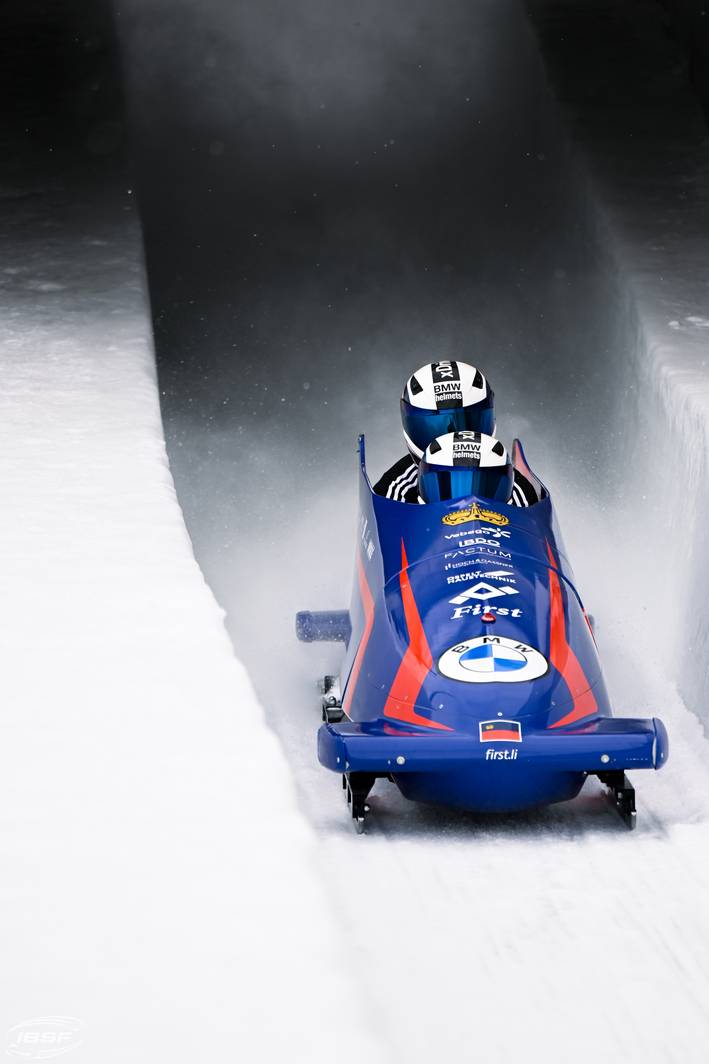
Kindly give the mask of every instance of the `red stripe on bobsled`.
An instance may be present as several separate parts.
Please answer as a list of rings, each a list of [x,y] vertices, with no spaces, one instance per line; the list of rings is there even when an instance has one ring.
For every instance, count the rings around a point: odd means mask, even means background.
[[[598,711],[597,703],[581,666],[567,639],[563,601],[559,579],[554,569],[549,569],[550,589],[550,660],[567,684],[573,699],[573,706],[570,712],[550,726],[554,728],[571,724]],[[557,563],[547,542],[547,552],[552,566]]]
[[[417,713],[414,706],[424,682],[432,667],[433,661],[413,592],[411,588],[407,569],[408,563],[403,540],[402,541],[402,568],[400,574],[400,587],[409,640],[409,645],[395,677],[384,707],[384,715],[405,722],[440,730],[453,731],[449,727]]]
[[[361,557],[357,553],[357,563],[359,587],[365,618],[365,624],[363,632],[355,658],[343,702],[344,711],[349,717],[349,710],[358,680],[367,646],[371,633],[374,621],[374,601],[368,584],[364,567]]]

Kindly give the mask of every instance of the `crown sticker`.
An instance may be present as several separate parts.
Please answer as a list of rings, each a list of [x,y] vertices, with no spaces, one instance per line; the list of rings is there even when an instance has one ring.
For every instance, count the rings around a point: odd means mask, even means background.
[[[462,510],[454,511],[447,514],[442,518],[442,523],[449,526],[453,526],[470,522],[481,520],[497,526],[503,526],[509,524],[509,517],[490,510],[482,508],[474,501],[470,506]]]

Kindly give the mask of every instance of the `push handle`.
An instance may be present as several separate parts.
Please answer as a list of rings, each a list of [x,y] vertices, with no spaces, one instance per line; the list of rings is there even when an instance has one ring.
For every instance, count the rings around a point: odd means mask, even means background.
[[[305,642],[323,641],[348,643],[351,635],[351,622],[348,609],[337,611],[301,611],[296,614],[296,635],[299,640]]]

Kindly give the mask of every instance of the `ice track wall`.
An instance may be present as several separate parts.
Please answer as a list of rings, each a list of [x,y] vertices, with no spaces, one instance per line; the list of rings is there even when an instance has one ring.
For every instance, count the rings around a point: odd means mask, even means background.
[[[297,810],[289,768],[223,628],[223,616],[195,561],[166,461],[135,197],[105,105],[112,47],[97,3],[52,4],[24,0],[3,6],[0,76],[13,84],[3,103],[12,113],[0,132],[0,508],[0,942],[0,1042],[9,1054],[31,1059],[70,1049],[74,1064],[212,1061],[328,1061],[339,1038],[338,1060],[379,1060],[378,1048],[337,1005],[359,998],[337,958],[338,933],[315,870],[314,836]]]
[[[541,44],[551,82],[589,178],[590,192],[597,205],[598,234],[618,268],[620,344],[604,358],[605,370],[615,383],[612,417],[600,421],[611,443],[606,478],[617,487],[616,505],[608,510],[608,521],[618,526],[618,545],[646,595],[645,607],[658,638],[648,652],[663,662],[690,707],[709,724],[709,556],[706,548],[709,525],[709,156],[709,136],[700,103],[692,91],[692,70],[683,41],[677,38],[664,6],[654,0],[612,3],[530,0],[528,7]]]

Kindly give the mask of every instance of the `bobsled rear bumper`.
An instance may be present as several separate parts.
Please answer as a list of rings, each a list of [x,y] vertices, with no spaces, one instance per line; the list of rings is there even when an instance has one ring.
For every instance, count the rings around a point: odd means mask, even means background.
[[[481,741],[475,734],[428,732],[424,729],[396,727],[389,722],[323,724],[318,731],[318,757],[323,766],[337,772],[364,772],[398,776],[410,773],[438,773],[506,762],[520,769],[524,767],[550,773],[596,773],[623,770],[660,769],[668,757],[668,739],[665,727],[658,718],[639,719],[598,718],[582,725],[541,731],[523,730],[522,741]]]

